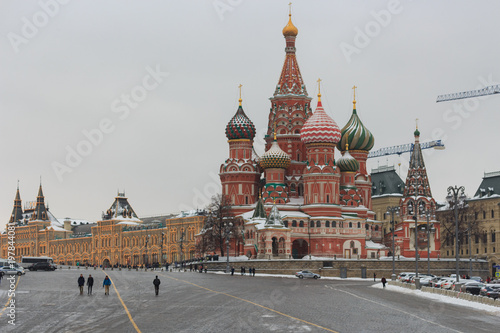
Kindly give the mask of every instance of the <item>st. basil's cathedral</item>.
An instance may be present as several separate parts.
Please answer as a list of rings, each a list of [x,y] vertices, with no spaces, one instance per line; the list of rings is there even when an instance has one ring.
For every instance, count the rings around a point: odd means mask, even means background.
[[[252,258],[301,258],[306,255],[348,258],[363,258],[387,254],[387,248],[383,245],[372,241],[374,213],[371,209],[371,177],[366,168],[367,157],[374,144],[374,136],[364,125],[358,115],[356,108],[355,91],[351,118],[342,130],[325,111],[321,102],[320,85],[315,111],[311,107],[312,99],[308,94],[297,62],[295,44],[299,30],[293,25],[290,13],[288,24],[282,29],[286,44],[284,65],[271,101],[266,139],[266,152],[258,157],[252,147],[256,132],[255,126],[243,110],[241,96],[238,109],[226,128],[229,147],[229,158],[220,166],[220,177],[222,185],[222,194],[229,198],[233,206],[233,213],[243,219],[245,240],[239,251]],[[335,160],[335,147],[342,153]]]

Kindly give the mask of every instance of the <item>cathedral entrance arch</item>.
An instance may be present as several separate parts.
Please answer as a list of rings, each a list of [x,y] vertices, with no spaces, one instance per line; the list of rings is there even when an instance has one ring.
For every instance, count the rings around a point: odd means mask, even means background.
[[[107,268],[111,267],[111,265],[109,259],[105,258],[107,259],[104,259],[102,265],[103,267]]]
[[[272,240],[272,252],[273,256],[278,256],[278,241],[276,237],[273,237]]]
[[[307,255],[308,253],[308,244],[306,240],[302,239],[297,239],[293,241],[292,246],[292,257],[295,259],[300,259]]]

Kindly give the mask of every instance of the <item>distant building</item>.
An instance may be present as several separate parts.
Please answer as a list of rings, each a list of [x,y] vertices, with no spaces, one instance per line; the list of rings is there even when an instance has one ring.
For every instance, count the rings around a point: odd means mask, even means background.
[[[484,259],[489,261],[493,277],[496,271],[500,271],[493,266],[500,265],[500,241],[497,239],[497,235],[500,230],[500,171],[485,173],[481,182],[472,198],[467,199],[468,208],[464,215],[459,215],[459,221],[463,219],[464,226],[461,230],[459,236],[459,254],[460,258]],[[441,252],[441,257],[455,257],[455,237],[454,230],[443,234],[443,246]],[[437,211],[439,219],[449,219],[451,223],[454,223],[454,216],[450,214],[450,208],[446,205]],[[466,228],[471,230],[470,236]],[[472,225],[477,225],[477,227],[469,227]]]
[[[124,193],[118,193],[109,209],[103,213],[101,221],[93,222],[66,218],[61,222],[55,218],[45,205],[45,200],[41,184],[36,202],[26,204],[23,212],[20,195],[18,187],[15,198],[13,212],[9,221],[15,228],[14,248],[16,261],[20,261],[23,256],[48,256],[53,258],[55,263],[70,265],[101,265],[105,266],[124,265],[136,266],[176,262],[195,258],[195,236],[204,224],[205,216],[204,211],[196,211],[172,215],[139,218],[129,203]],[[9,236],[5,231],[0,238],[0,256],[6,259],[9,255]]]

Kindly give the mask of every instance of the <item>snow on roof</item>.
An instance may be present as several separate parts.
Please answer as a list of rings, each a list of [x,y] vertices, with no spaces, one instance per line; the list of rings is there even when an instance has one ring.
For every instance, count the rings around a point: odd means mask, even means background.
[[[65,229],[58,226],[52,225],[48,227],[45,229],[49,229],[50,228],[55,231],[63,231],[67,232],[69,231]]]
[[[365,248],[368,249],[386,249],[386,246],[382,244],[373,242],[374,241],[367,240],[365,243]]]
[[[204,210],[193,209],[195,210],[183,211],[175,217],[177,218],[188,217],[189,217],[201,215],[199,214],[204,212],[202,211]]]
[[[140,224],[132,221],[123,221],[116,224],[119,225],[138,225]]]

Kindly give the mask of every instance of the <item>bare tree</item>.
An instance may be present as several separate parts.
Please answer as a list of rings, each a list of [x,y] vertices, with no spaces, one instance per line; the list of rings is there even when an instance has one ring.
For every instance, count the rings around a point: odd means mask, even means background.
[[[459,203],[457,205],[457,218],[459,235],[458,236],[459,246],[465,244],[464,240],[470,236],[472,242],[472,237],[480,237],[482,230],[478,218],[481,211],[482,213],[482,206],[477,204],[471,205],[466,202]],[[454,244],[455,238],[455,219],[454,204],[452,203],[445,209],[441,209],[439,212],[442,238],[444,238],[446,247]]]
[[[219,250],[221,256],[224,256],[226,245],[225,243],[227,232],[230,232],[230,238],[238,240],[241,238],[240,230],[240,226],[231,209],[232,204],[230,198],[220,194],[213,196],[211,202],[207,207],[208,215],[197,245],[200,253],[205,253],[211,251],[215,251]],[[232,227],[228,225],[232,223]]]

